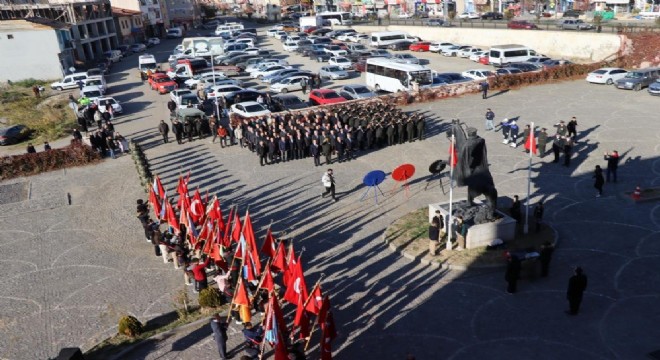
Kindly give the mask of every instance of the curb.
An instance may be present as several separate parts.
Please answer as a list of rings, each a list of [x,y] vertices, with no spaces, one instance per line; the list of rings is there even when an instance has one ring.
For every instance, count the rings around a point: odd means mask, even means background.
[[[470,266],[460,265],[453,265],[425,259],[423,256],[415,255],[410,254],[401,249],[401,246],[394,245],[392,242],[386,239],[387,230],[391,227],[393,223],[400,219],[395,219],[387,226],[381,237],[383,241],[393,253],[399,253],[404,257],[409,260],[421,263],[421,264],[442,270],[452,270],[467,271],[473,269],[490,269],[505,268],[507,264],[491,265],[474,265]],[[553,242],[553,246],[556,247],[559,242],[559,235],[555,227],[548,223],[542,223],[551,229],[554,235]]]
[[[112,360],[120,360],[125,358],[125,356],[136,350],[138,348],[142,346],[146,341],[151,340],[160,340],[163,338],[168,338],[172,335],[182,331],[188,328],[193,327],[198,325],[209,321],[209,317],[205,317],[191,323],[178,327],[172,329],[167,331],[156,334],[148,338],[143,339],[140,341],[131,345],[120,352],[114,356],[109,359]],[[222,312],[220,316],[227,316],[227,312]]]

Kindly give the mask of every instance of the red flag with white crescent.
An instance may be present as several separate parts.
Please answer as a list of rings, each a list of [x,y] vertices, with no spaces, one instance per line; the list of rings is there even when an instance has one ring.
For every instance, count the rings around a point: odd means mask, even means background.
[[[322,292],[320,288],[320,284],[317,284],[311,292],[311,296],[305,308],[309,312],[318,316],[323,302],[323,296]]]
[[[199,192],[197,188],[194,194],[191,202],[189,211],[190,215],[195,223],[197,224],[201,221],[205,214],[204,209],[203,201]]]
[[[307,300],[308,293],[305,281],[301,262],[301,258],[299,257],[296,262],[293,266],[292,274],[286,286],[287,288],[283,299],[292,304],[297,304],[300,297]]]
[[[272,264],[271,266],[274,272],[278,273],[286,270],[287,266],[284,253],[285,251],[284,247],[283,242],[280,242],[277,247],[275,255],[273,258]]]
[[[262,246],[260,250],[261,253],[271,258],[274,258],[276,253],[276,247],[275,240],[272,234],[271,228],[269,227],[266,234],[263,245]]]

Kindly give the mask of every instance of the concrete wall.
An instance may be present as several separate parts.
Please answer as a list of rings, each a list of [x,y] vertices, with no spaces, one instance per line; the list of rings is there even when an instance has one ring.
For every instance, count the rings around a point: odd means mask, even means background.
[[[459,44],[474,45],[487,48],[495,45],[512,44],[526,45],[540,53],[550,57],[557,58],[569,59],[581,62],[594,62],[602,60],[616,53],[622,44],[622,40],[619,35],[590,32],[563,31],[490,29],[456,28],[448,28],[417,26],[369,26],[354,26],[355,31],[369,33],[379,31],[403,31],[426,40],[433,41],[453,42]]]
[[[0,82],[6,82],[7,80],[16,81],[32,78],[42,80],[46,80],[61,79],[63,75],[58,57],[60,50],[55,30],[51,29],[47,30],[10,31],[0,33],[0,77]],[[13,35],[13,39],[7,39],[8,34]]]

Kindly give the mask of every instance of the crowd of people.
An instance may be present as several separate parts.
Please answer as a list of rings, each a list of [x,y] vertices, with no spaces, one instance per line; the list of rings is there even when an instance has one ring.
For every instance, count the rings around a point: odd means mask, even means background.
[[[294,160],[313,158],[315,166],[321,166],[321,157],[325,158],[325,164],[354,160],[358,152],[424,139],[426,126],[424,117],[418,113],[405,113],[395,106],[381,101],[368,101],[306,111],[281,113],[257,118],[232,118],[228,127],[223,126],[215,115],[210,118],[211,133],[214,134],[212,142],[219,140],[222,147],[236,145],[246,148],[258,155],[262,166]],[[163,136],[163,141],[167,142],[168,129],[161,123],[159,130]]]

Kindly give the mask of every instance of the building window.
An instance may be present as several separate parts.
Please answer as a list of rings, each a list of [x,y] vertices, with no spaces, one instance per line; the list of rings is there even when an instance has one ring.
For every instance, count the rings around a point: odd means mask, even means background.
[[[7,39],[14,39],[14,38],[13,34],[8,34],[7,37]]]

